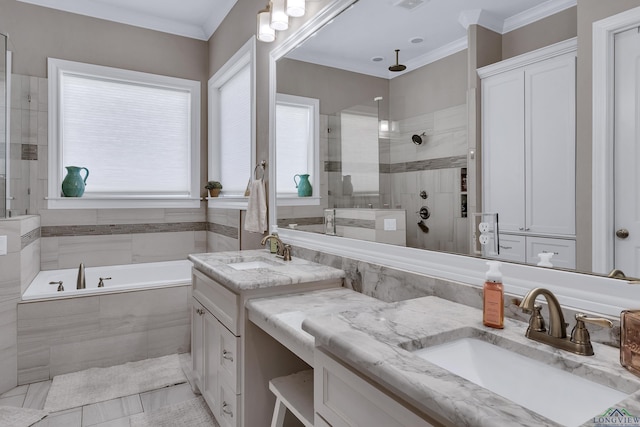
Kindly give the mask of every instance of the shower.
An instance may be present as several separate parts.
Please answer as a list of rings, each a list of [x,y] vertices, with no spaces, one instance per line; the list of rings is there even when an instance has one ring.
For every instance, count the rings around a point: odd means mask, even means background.
[[[415,145],[421,145],[423,142],[423,137],[426,138],[426,132],[422,132],[421,134],[415,134],[412,136],[412,140]]]
[[[395,49],[396,57],[396,64],[388,67],[389,71],[394,72],[400,72],[406,70],[407,67],[405,65],[399,64],[399,49]]]
[[[0,218],[4,218],[7,216],[8,208],[7,204],[8,198],[9,166],[9,138],[8,115],[10,111],[8,93],[8,87],[7,83],[9,70],[7,62],[7,36],[0,33],[0,118],[1,128],[6,130],[0,136]]]

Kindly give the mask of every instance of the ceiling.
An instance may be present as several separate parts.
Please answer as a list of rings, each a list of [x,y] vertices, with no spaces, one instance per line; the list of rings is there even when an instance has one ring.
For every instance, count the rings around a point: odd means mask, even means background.
[[[311,38],[288,56],[292,58],[381,77],[391,78],[403,73],[390,73],[387,67],[395,62],[394,49],[400,49],[400,63],[407,65],[409,71],[466,48],[466,27],[470,24],[480,24],[501,34],[575,5],[577,0],[361,0],[321,31],[319,36]],[[207,41],[238,0],[17,0],[41,6]],[[414,38],[423,38],[423,43],[411,43]],[[371,61],[373,57],[382,58],[379,62]]]
[[[18,0],[23,2],[121,23],[178,35],[201,40],[208,40],[238,0]]]
[[[384,78],[391,78],[404,74],[400,72],[393,73],[388,70],[389,66],[395,64],[395,49],[400,49],[399,62],[407,66],[405,73],[467,48],[467,37],[466,28],[471,24],[478,24],[502,34],[576,5],[577,0],[361,0],[286,56],[290,58]],[[417,38],[424,40],[415,44]]]

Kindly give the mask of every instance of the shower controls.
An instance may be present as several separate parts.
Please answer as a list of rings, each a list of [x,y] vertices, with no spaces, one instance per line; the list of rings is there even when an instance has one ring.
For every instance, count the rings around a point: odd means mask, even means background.
[[[428,193],[424,190],[422,190],[419,194],[422,199],[427,199],[428,197]]]
[[[430,212],[429,208],[425,206],[424,206],[420,208],[419,213],[420,217],[424,220],[428,219],[430,216],[431,215]]]

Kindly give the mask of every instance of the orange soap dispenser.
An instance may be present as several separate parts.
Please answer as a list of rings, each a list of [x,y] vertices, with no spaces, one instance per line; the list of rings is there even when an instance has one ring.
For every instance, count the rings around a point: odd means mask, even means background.
[[[483,289],[483,324],[489,327],[501,329],[504,328],[504,294],[502,280],[502,275],[500,271],[501,262],[496,261],[487,261],[489,268],[486,274],[486,280]]]

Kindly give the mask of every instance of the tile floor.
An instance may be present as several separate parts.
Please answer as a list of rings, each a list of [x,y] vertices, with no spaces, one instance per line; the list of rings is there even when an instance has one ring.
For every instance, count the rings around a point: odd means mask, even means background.
[[[33,426],[41,427],[130,427],[129,416],[143,412],[151,412],[167,406],[198,397],[187,383],[155,390],[58,412],[50,415]],[[42,409],[51,384],[51,380],[20,386],[0,395],[0,406],[14,406],[37,409]]]

